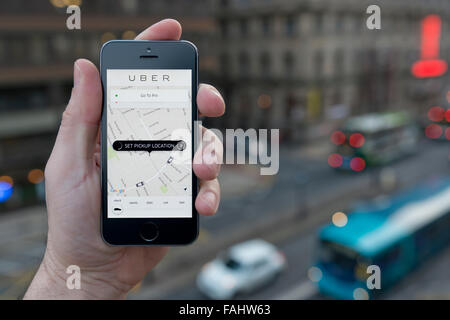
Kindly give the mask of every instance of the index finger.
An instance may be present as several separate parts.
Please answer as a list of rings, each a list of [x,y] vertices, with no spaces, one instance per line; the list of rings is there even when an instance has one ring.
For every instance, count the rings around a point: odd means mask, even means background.
[[[173,19],[165,19],[156,23],[149,27],[138,35],[134,40],[179,40],[182,32],[182,28],[179,22]]]

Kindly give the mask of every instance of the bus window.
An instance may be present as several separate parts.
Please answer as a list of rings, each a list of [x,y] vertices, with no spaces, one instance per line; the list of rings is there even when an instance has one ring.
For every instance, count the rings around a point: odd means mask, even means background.
[[[415,233],[414,239],[416,250],[416,258],[420,260],[426,257],[431,254],[437,249],[446,244],[450,238],[450,234],[448,231],[450,227],[450,212],[439,219],[424,227],[420,230]]]
[[[380,267],[381,270],[388,268],[389,268],[389,266],[393,265],[398,262],[398,258],[399,259],[401,254],[401,250],[399,245],[398,245],[393,248],[392,248],[385,252],[378,255],[378,256],[374,258],[374,264]]]
[[[357,252],[343,246],[339,244],[327,241],[322,241],[320,247],[320,254],[319,259],[324,268],[331,274],[343,280],[349,281],[354,280],[354,273],[357,266],[357,262],[358,256]]]

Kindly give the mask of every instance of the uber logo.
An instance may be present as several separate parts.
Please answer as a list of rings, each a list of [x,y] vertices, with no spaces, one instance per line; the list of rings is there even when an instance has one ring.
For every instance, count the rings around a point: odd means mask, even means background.
[[[170,82],[170,76],[168,75],[162,75],[161,77],[157,77],[159,76],[155,74],[151,75],[147,76],[149,75],[141,74],[143,75],[139,75],[139,79],[142,83],[143,82],[149,81],[156,82],[160,80],[164,82]],[[136,79],[136,75],[128,75],[129,81],[135,81]]]

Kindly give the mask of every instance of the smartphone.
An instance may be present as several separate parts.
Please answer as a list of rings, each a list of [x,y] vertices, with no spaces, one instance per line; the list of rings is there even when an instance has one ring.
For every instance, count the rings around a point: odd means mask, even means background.
[[[196,47],[188,41],[134,41],[119,40],[106,42],[101,49],[100,59],[101,79],[103,87],[103,104],[101,124],[101,168],[102,210],[101,233],[105,242],[112,245],[180,245],[192,243],[198,235],[198,214],[195,209],[194,200],[198,192],[198,183],[192,169],[192,163],[195,150],[197,110],[196,99],[198,84],[198,55]]]

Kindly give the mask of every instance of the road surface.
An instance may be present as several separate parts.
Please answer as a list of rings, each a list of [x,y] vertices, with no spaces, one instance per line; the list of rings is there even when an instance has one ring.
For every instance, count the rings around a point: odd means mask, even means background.
[[[213,243],[218,239],[231,238],[237,231],[241,233],[251,232],[255,223],[301,208],[319,208],[323,204],[328,204],[327,210],[309,212],[308,219],[320,214],[324,216],[316,221],[328,221],[335,211],[346,209],[337,204],[341,194],[354,202],[371,197],[381,191],[376,181],[380,170],[371,169],[359,174],[337,172],[327,167],[327,153],[311,156],[293,150],[289,151],[281,150],[280,171],[277,176],[252,183],[254,187],[234,185],[235,179],[225,179],[224,189],[238,190],[236,194],[225,193],[219,212],[215,217],[202,218],[201,223],[203,239],[198,240]],[[34,208],[22,211],[17,216],[13,213],[0,216],[0,299],[21,297],[33,275],[45,250],[46,230],[46,217],[44,208]],[[252,295],[244,297],[258,299],[304,299],[319,298],[316,291],[307,278],[307,272],[314,259],[317,224],[305,223],[304,228],[296,230],[294,225],[290,231],[276,228],[269,229],[260,236],[273,242],[285,252],[288,262],[288,269],[273,283]],[[418,153],[391,165],[389,173],[395,173],[398,189],[404,189],[422,181],[450,174],[448,161],[449,153],[448,144],[423,141],[420,146]],[[394,299],[402,298],[435,297],[449,297],[450,278],[447,271],[450,260],[450,252],[448,250],[413,273],[386,297]],[[171,267],[171,276],[178,275],[180,279],[173,286],[164,288],[166,280],[157,276],[151,277],[129,296],[135,298],[199,299],[204,298],[195,288],[194,279],[200,265],[180,264]],[[163,273],[166,265],[162,264],[155,269],[155,275]],[[189,250],[189,248],[180,248],[177,252]],[[328,208],[330,204],[336,204],[336,208]],[[242,180],[247,179],[243,170]],[[200,258],[199,263],[207,262]]]

